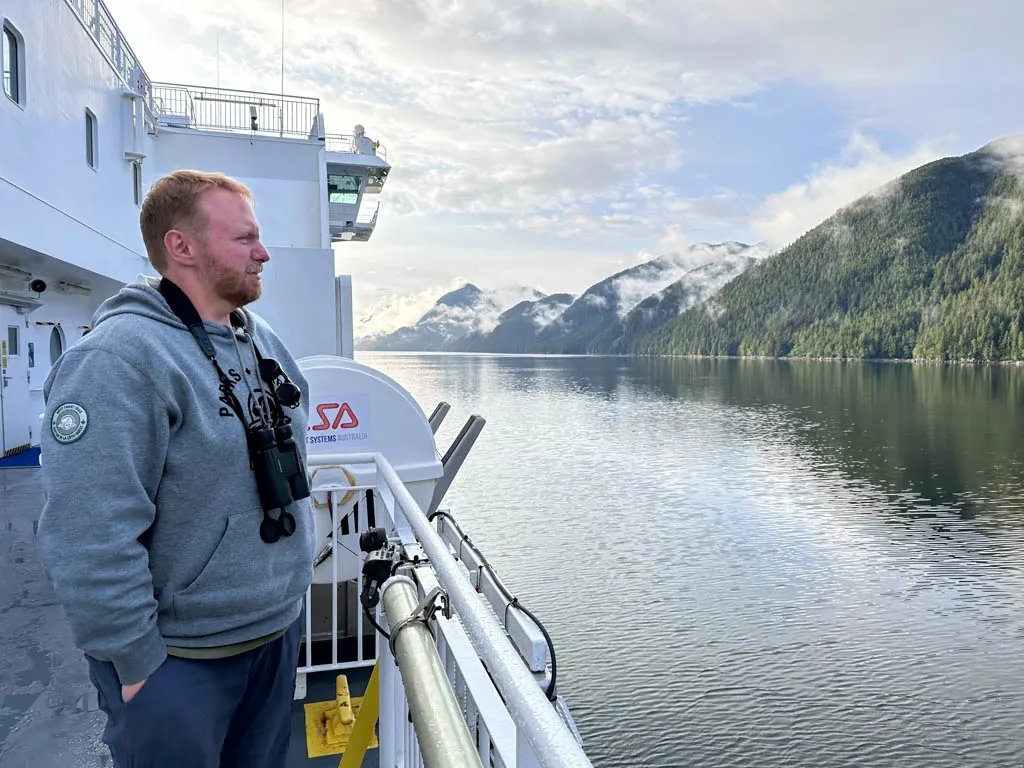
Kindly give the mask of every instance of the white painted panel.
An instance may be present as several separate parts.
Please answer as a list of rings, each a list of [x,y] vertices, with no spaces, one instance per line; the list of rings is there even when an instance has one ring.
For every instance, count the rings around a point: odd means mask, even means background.
[[[271,259],[265,266],[263,276],[263,296],[251,305],[252,309],[266,319],[286,344],[295,358],[317,355],[336,355],[334,267],[333,251],[329,249],[305,249],[269,248]]]
[[[219,134],[208,132],[163,130],[157,142],[156,173],[161,176],[181,168],[188,168],[224,173],[246,184],[256,197],[256,213],[260,223],[262,240],[267,247],[318,248],[323,244],[321,218],[323,188],[319,177],[322,148],[317,143],[233,134]]]

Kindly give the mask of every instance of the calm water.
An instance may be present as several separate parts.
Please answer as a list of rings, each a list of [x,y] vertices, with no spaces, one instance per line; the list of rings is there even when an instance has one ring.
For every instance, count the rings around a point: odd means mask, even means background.
[[[428,411],[442,398],[454,406],[438,438],[442,452],[471,412],[489,421],[446,501],[510,586],[543,620],[556,641],[560,683],[596,766],[1022,766],[1024,758],[1024,369],[752,361],[384,355],[358,355],[404,384]]]

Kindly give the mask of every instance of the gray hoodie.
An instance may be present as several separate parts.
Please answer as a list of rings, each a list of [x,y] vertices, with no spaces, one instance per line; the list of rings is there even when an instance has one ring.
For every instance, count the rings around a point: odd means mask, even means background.
[[[166,659],[168,647],[209,648],[249,641],[281,631],[297,618],[312,575],[315,539],[309,499],[289,505],[298,525],[295,534],[268,545],[260,539],[261,507],[242,422],[222,398],[218,373],[184,324],[172,313],[153,280],[127,286],[100,306],[93,318],[93,330],[60,357],[43,386],[46,405],[41,440],[45,504],[37,531],[43,562],[68,619],[77,645],[92,657],[112,661],[123,685],[146,679]],[[264,393],[250,345],[225,326],[205,321],[220,366],[235,383],[233,389],[250,418]],[[304,464],[309,401],[308,384],[282,342],[262,319],[246,309],[236,312],[264,358],[274,357],[303,394],[300,406],[287,412]]]

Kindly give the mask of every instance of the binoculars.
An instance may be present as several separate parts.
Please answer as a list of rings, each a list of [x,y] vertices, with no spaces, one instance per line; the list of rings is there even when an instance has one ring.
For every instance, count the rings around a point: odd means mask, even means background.
[[[254,472],[264,517],[260,527],[261,538],[267,543],[274,543],[284,536],[290,536],[296,531],[295,517],[285,509],[290,503],[309,497],[310,489],[307,475],[292,434],[292,428],[288,425],[271,428],[265,428],[250,433],[248,437],[251,465]],[[271,515],[275,511],[281,511],[276,518]]]

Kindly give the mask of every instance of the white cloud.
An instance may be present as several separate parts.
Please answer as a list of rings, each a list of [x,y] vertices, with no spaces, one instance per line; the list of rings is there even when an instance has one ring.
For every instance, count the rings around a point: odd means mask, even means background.
[[[542,296],[532,289],[519,286],[513,286],[485,292],[474,306],[463,308],[444,308],[438,315],[438,319],[464,328],[466,332],[490,333],[498,324],[500,315],[523,300],[538,300]]]
[[[991,143],[986,149],[1008,168],[1018,175],[1024,185],[1024,133],[1005,137]]]
[[[560,318],[565,309],[572,304],[572,300],[576,297],[572,297],[568,301],[550,302],[542,304],[536,304],[530,309],[529,314],[539,330],[546,327]]]
[[[856,199],[870,193],[881,193],[888,182],[907,172],[942,156],[938,149],[929,145],[923,145],[904,155],[894,156],[883,152],[875,139],[856,132],[843,152],[841,163],[818,168],[804,180],[782,191],[768,196],[753,217],[753,226],[759,237],[778,249],[784,247]]]
[[[646,298],[662,292],[672,284],[687,276],[696,284],[716,288],[745,268],[748,259],[763,257],[767,251],[763,246],[751,246],[734,242],[717,244],[697,243],[684,249],[663,255],[615,279],[612,286],[618,297],[618,315],[624,317]]]
[[[461,336],[473,332],[488,333],[498,325],[500,315],[508,309],[522,301],[538,299],[542,296],[533,289],[521,286],[512,286],[483,292],[472,305],[437,305],[437,301],[446,293],[465,286],[466,281],[456,280],[447,286],[438,286],[408,295],[388,295],[377,300],[356,319],[355,338],[363,340],[387,334],[404,327],[415,325],[422,318],[427,317],[429,324],[453,337]]]
[[[359,338],[383,335],[402,327],[414,325],[420,318],[428,312],[440,296],[465,284],[465,280],[456,278],[446,285],[435,285],[417,292],[405,295],[391,294],[379,297],[363,310],[356,313],[355,322],[355,336]]]
[[[357,121],[386,145],[394,168],[383,196],[379,231],[369,245],[378,260],[400,261],[385,231],[441,249],[435,218],[444,217],[447,249],[471,257],[475,282],[508,271],[497,252],[536,266],[527,282],[560,279],[572,267],[589,276],[597,267],[568,250],[597,252],[621,265],[662,238],[671,245],[695,239],[745,236],[756,201],[742,188],[676,191],[687,170],[690,129],[699,105],[738,104],[776,83],[822,84],[862,125],[873,119],[890,125],[900,114],[919,136],[953,132],[934,128],[925,107],[966,115],[954,95],[972,92],[976,81],[1015,87],[1017,35],[1024,22],[1024,4],[1008,2],[984,9],[950,0],[931,2],[926,11],[885,0],[790,0],[784,3],[755,0],[378,0],[340,4],[332,0],[285,0],[285,91],[319,96],[330,132],[348,132]],[[280,86],[280,0],[176,0],[106,0],[150,74],[158,79],[213,85],[219,72],[222,86],[276,92]],[[885,173],[929,154],[926,146],[904,158],[894,157],[852,143],[853,156],[815,171],[802,183],[769,198],[756,217],[758,233],[784,240],[829,214],[855,190],[885,180]],[[435,288],[465,266],[417,271],[414,288]],[[380,272],[381,288],[408,289],[394,270]],[[541,237],[553,243],[543,256],[535,256]],[[590,277],[548,286],[565,291]],[[878,115],[879,94],[884,94],[890,111]],[[801,131],[800,114],[794,114],[793,131]],[[532,253],[515,250],[526,241]]]

